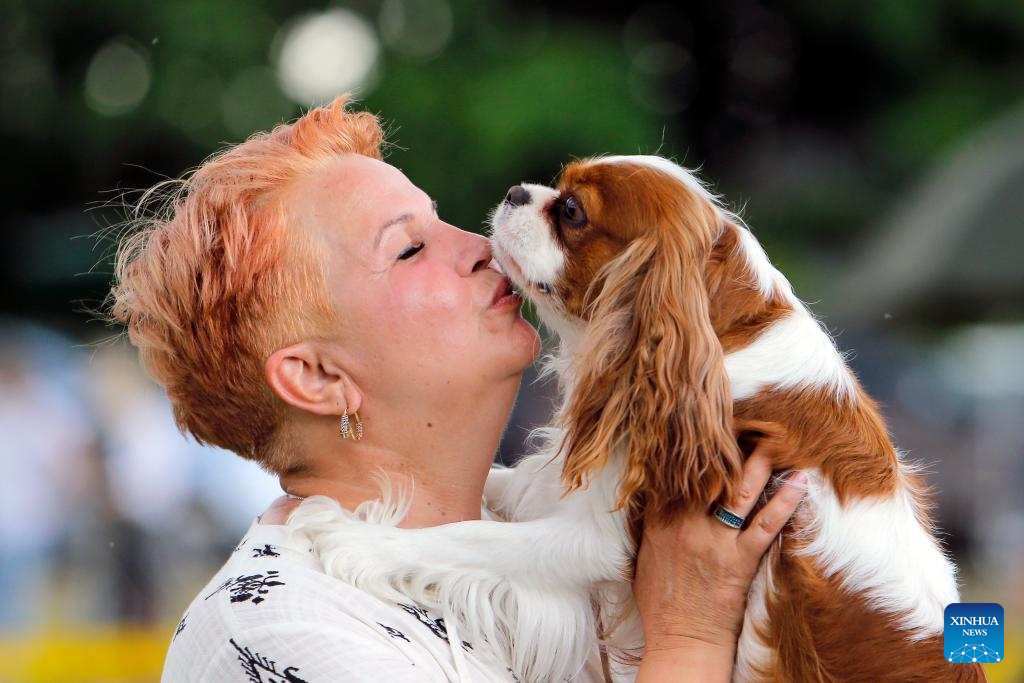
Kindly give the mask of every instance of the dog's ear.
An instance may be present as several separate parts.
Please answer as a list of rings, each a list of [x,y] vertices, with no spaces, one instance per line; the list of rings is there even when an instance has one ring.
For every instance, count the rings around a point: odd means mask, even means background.
[[[723,349],[711,325],[704,270],[720,225],[710,212],[684,211],[642,235],[602,270],[594,285],[590,320],[570,377],[575,384],[562,416],[565,426],[563,483],[568,491],[587,485],[591,473],[606,465],[613,448],[621,447],[624,458],[617,508],[626,507],[630,513],[666,513],[681,506],[704,505],[731,497],[734,484],[739,480],[742,462],[732,427],[732,405]]]

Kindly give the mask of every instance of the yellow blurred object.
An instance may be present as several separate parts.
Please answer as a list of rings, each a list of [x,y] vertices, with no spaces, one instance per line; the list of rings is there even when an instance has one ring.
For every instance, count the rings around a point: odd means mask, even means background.
[[[85,632],[66,629],[50,629],[31,634],[0,638],[0,661],[6,662],[0,677],[0,683],[155,683],[159,681],[164,658],[175,628],[171,627],[91,629]],[[1024,631],[1010,631],[1006,637],[1007,660],[999,664],[983,664],[991,683],[1024,683],[1024,658],[1016,654],[1024,652]]]
[[[997,664],[987,664],[983,665],[991,683],[1024,683],[1024,631],[1007,629],[1005,635],[1004,650],[1004,660]]]
[[[110,627],[85,630],[52,629],[0,638],[0,661],[4,661],[1,683],[147,683],[159,681],[165,654],[174,630],[173,626],[145,628]]]

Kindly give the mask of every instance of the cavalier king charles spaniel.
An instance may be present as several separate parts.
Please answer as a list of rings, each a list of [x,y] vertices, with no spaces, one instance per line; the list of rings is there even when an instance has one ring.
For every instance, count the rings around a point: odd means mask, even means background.
[[[575,161],[563,170],[556,187],[515,185],[492,215],[494,256],[560,341],[547,366],[558,378],[563,397],[541,448],[512,468],[493,471],[484,496],[503,521],[473,521],[417,530],[396,529],[397,513],[373,523],[346,523],[356,517],[324,498],[303,502],[289,522],[310,535],[327,571],[383,598],[413,599],[443,612],[463,638],[500,652],[526,681],[564,681],[582,669],[598,633],[612,652],[642,653],[642,638],[629,584],[642,516],[729,500],[739,480],[744,452],[737,443],[772,442],[775,471],[802,470],[808,474],[808,495],[762,563],[749,594],[734,674],[735,681],[985,681],[980,665],[949,664],[943,656],[943,608],[959,600],[954,567],[935,536],[921,474],[892,444],[876,403],[868,396],[826,332],[739,218],[725,208],[691,172],[659,156],[611,156]],[[626,679],[631,675],[627,657],[616,667]]]

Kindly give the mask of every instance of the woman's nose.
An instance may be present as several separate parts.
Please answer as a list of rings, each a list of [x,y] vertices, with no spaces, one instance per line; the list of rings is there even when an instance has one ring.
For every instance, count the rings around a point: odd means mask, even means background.
[[[488,239],[480,235],[473,234],[469,234],[468,238],[470,242],[466,249],[464,258],[467,265],[469,265],[469,272],[474,273],[489,266],[493,258],[491,243]]]

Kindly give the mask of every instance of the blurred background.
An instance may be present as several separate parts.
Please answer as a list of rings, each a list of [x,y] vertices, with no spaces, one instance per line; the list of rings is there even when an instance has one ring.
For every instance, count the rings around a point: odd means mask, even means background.
[[[214,151],[349,89],[390,124],[392,161],[438,201],[445,220],[474,231],[513,182],[550,182],[567,159],[598,153],[660,153],[701,171],[743,214],[772,257],[827,323],[871,392],[883,402],[897,444],[928,465],[946,541],[961,566],[964,601],[996,601],[1006,607],[1008,656],[988,670],[993,681],[1024,681],[1024,220],[1024,3],[998,0],[707,0],[673,3],[618,3],[605,11],[580,1],[420,0],[177,2],[3,0],[0,10],[0,139],[5,157],[0,275],[0,681],[156,681],[176,620],[276,490],[275,480],[230,453],[199,447],[176,432],[164,395],[138,369],[133,351],[86,312],[99,306],[109,285],[112,242],[102,231],[124,217],[118,206],[138,190],[193,167]],[[548,418],[552,391],[529,376],[499,457],[508,461],[522,452],[525,429]]]

